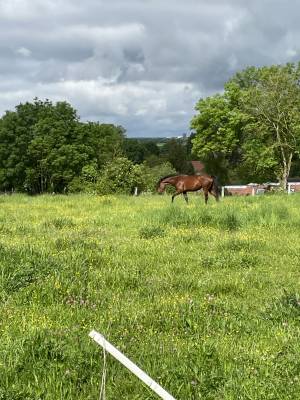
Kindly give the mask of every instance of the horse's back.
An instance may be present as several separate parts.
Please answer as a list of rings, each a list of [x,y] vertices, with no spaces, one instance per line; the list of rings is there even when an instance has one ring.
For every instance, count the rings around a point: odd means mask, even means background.
[[[178,183],[182,185],[184,190],[189,191],[187,190],[195,191],[200,189],[203,188],[209,187],[212,183],[213,179],[211,176],[207,175],[183,175],[178,179]]]

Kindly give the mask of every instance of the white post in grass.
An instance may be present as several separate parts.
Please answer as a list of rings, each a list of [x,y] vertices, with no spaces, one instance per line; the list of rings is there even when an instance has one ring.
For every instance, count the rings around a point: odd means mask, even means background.
[[[221,193],[221,197],[224,197],[225,193],[225,188],[226,187],[222,186]]]
[[[288,183],[288,194],[291,194],[291,183]]]
[[[151,389],[164,400],[174,400],[176,399],[166,391],[157,383],[149,376],[123,354],[109,342],[99,333],[93,330],[88,334],[93,340],[103,347],[104,350],[108,352],[121,363],[127,368],[141,380]]]

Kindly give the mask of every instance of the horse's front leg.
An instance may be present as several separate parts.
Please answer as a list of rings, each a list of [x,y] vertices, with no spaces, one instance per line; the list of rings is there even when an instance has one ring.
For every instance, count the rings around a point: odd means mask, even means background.
[[[173,194],[172,197],[172,203],[173,203],[175,196],[176,196],[182,193],[183,192],[177,192]]]

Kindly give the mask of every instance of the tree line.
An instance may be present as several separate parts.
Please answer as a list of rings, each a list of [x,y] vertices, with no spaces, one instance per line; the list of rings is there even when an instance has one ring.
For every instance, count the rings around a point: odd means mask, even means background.
[[[205,165],[206,172],[217,175],[221,183],[235,183],[264,182],[278,180],[285,189],[289,175],[300,176],[300,63],[264,67],[250,67],[236,74],[225,84],[223,93],[199,100],[195,107],[196,113],[191,122],[191,135],[180,139],[127,139],[125,130],[122,126],[92,122],[81,122],[76,110],[68,103],[37,99],[16,106],[14,111],[7,111],[0,120],[0,191],[24,191],[31,194],[50,192],[77,192],[84,191],[102,193],[131,193],[137,186],[139,190],[154,191],[156,183],[161,176],[175,173],[194,174],[191,160],[201,160]]]
[[[114,192],[131,193],[136,186],[140,190],[154,190],[156,182],[162,174],[182,173],[191,172],[187,143],[176,139],[164,140],[160,143],[154,140],[140,140],[127,138],[123,127],[110,124],[104,124],[93,122],[81,122],[75,109],[66,102],[53,103],[48,100],[33,99],[35,101],[17,105],[14,111],[7,111],[0,120],[0,191],[21,191],[33,194],[48,192],[55,193],[86,191],[101,193],[110,193]]]

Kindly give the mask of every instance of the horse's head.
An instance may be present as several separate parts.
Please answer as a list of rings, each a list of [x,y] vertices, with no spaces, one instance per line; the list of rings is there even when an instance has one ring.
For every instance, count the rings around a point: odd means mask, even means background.
[[[177,176],[173,175],[168,175],[162,178],[161,178],[157,184],[157,192],[161,194],[164,192],[166,185],[173,185],[174,187],[174,178],[175,180]]]
[[[166,184],[161,181],[159,181],[157,185],[157,191],[160,195],[161,194],[164,192]]]

